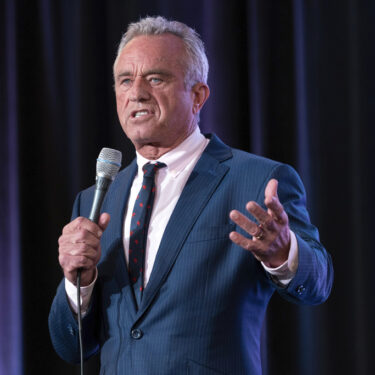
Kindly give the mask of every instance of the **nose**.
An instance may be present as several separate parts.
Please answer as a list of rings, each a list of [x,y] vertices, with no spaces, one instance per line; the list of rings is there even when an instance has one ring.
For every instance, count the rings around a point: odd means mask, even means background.
[[[131,89],[130,88],[129,99],[131,101],[140,102],[149,100],[151,96],[148,90],[147,83],[142,77],[136,77],[136,78],[133,82]]]

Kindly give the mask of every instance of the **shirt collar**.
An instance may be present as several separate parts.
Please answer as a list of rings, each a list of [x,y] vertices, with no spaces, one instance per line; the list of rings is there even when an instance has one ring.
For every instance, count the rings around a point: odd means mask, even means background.
[[[171,173],[173,177],[177,177],[191,161],[196,155],[195,154],[201,149],[203,150],[208,143],[210,141],[202,135],[198,126],[197,126],[191,135],[189,136],[181,143],[176,147],[170,151],[163,155],[157,160],[150,160],[145,158],[136,151],[138,171],[138,175],[141,175],[143,165],[149,162],[154,163],[158,161],[162,162],[166,164],[168,173]]]

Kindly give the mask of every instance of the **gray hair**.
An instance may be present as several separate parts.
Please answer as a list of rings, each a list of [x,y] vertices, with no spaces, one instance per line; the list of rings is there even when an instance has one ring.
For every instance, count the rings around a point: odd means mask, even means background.
[[[208,72],[209,68],[208,60],[205,51],[204,45],[199,35],[195,30],[180,22],[176,21],[170,21],[161,16],[155,17],[147,17],[129,25],[127,30],[123,35],[119,45],[115,62],[115,64],[123,48],[135,37],[143,35],[159,35],[169,33],[181,38],[184,44],[187,56],[186,62],[184,65],[186,66],[185,77],[185,86],[189,88],[199,82],[207,83]]]

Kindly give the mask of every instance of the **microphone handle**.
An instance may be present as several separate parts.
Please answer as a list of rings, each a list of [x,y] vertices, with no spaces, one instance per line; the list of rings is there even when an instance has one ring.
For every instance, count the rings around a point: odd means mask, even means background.
[[[105,196],[107,192],[108,188],[112,181],[112,180],[101,176],[97,176],[96,181],[96,186],[95,193],[90,214],[89,216],[89,220],[97,224],[99,220],[100,210]],[[83,353],[82,330],[82,321],[80,301],[81,299],[80,289],[81,285],[81,278],[82,268],[77,269],[77,277],[76,281],[77,285],[77,302],[78,314],[77,318],[78,322],[79,344],[80,348],[80,374],[83,375],[84,374],[83,359]]]
[[[107,192],[108,188],[112,181],[112,180],[104,177],[98,176],[97,175],[96,182],[96,187],[92,205],[91,210],[89,217],[89,220],[97,224],[99,220],[100,210],[105,196]],[[81,268],[77,270],[77,281],[79,281],[80,283],[82,268]]]
[[[97,175],[96,182],[96,187],[92,205],[91,210],[89,217],[89,220],[97,224],[99,220],[100,210],[105,196],[107,192],[108,188],[112,181],[112,180],[104,177],[98,176]],[[77,279],[80,283],[81,276],[82,268],[81,268],[77,270]]]
[[[96,186],[95,193],[92,205],[91,211],[89,216],[89,220],[95,223],[98,223],[99,219],[100,211],[103,201],[109,186],[111,184],[112,180],[104,177],[98,176],[96,180]]]

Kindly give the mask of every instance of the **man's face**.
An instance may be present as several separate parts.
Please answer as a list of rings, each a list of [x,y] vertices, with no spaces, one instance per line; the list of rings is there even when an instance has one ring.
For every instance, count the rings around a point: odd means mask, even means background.
[[[186,53],[181,39],[171,34],[164,34],[156,36],[139,36],[134,38],[124,47],[115,64],[114,68],[115,86],[118,116],[122,127],[128,137],[139,151],[148,146],[170,149],[174,148],[186,138],[194,129],[196,125],[195,115],[196,110],[194,90],[184,87],[185,72],[183,64],[186,57]]]

